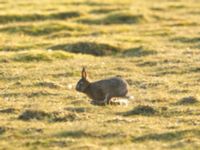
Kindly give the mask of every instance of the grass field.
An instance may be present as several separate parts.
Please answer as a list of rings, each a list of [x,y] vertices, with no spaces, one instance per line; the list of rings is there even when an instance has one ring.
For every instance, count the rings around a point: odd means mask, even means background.
[[[57,1],[45,0],[36,0],[32,1],[22,0],[0,0],[0,150],[15,149],[53,149],[106,149],[135,149],[140,150],[181,149],[185,150],[200,149],[200,0],[195,0],[125,0],[121,1],[115,0],[61,0]],[[128,106],[93,106],[85,95],[75,91],[75,86],[80,77],[81,66],[87,66],[88,74],[92,81],[113,76],[120,76],[127,80],[130,86],[129,94],[135,97]]]

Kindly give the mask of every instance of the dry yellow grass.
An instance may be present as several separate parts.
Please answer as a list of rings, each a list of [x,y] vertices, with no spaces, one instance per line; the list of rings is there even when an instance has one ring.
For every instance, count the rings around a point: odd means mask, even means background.
[[[112,0],[103,1],[97,0],[90,1],[86,0],[62,0],[58,1],[42,0],[26,1],[0,0],[0,105],[0,149],[102,149],[186,149],[200,149],[200,94],[200,27],[200,4],[197,0],[185,1],[187,0],[168,1],[152,0],[148,1],[142,0],[135,1],[129,0],[120,1]],[[88,97],[74,90],[75,84],[79,79],[82,66],[87,66],[89,75],[92,81],[113,76],[120,76],[127,80],[130,86],[130,94],[136,98],[127,106],[109,106],[101,107],[90,105]]]

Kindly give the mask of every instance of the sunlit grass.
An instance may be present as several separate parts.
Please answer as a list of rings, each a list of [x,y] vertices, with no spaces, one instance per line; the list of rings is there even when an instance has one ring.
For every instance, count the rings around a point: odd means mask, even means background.
[[[200,66],[200,31],[199,24],[200,4],[194,0],[168,1],[152,0],[148,1],[142,0],[138,1],[126,0],[122,1],[108,0],[104,2],[97,0],[92,1],[84,0],[64,0],[56,1],[42,0],[26,1],[0,0],[0,106],[0,149],[123,149],[200,149],[200,117],[200,94]],[[76,92],[75,87],[76,83],[80,78],[80,72],[83,66],[87,67],[89,79],[93,81],[113,76],[120,76],[127,80],[130,86],[129,93],[135,97],[127,106],[93,106],[86,95]]]

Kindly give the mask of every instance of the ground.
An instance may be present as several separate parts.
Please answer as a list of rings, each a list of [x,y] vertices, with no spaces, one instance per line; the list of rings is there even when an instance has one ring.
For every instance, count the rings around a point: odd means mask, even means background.
[[[148,0],[125,0],[121,1],[113,0],[102,1],[98,0],[61,0],[57,1],[43,0],[28,1],[0,0],[0,105],[0,149],[93,149],[136,149],[147,150],[152,149],[156,150],[165,149],[200,149],[200,63],[200,2],[196,0]],[[130,84],[129,93],[135,97],[128,106],[97,106],[91,105],[89,99],[83,94],[76,92],[74,88],[80,77],[80,72],[83,66],[87,67],[89,79],[93,81],[113,76],[121,76]]]

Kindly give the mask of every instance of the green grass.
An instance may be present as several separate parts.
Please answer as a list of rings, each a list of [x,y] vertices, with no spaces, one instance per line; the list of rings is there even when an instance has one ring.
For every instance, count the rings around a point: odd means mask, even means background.
[[[158,150],[169,149],[183,149],[187,150],[200,149],[200,72],[200,21],[200,4],[195,0],[188,1],[184,0],[175,1],[145,0],[134,1],[130,0],[119,1],[109,0],[102,2],[98,0],[61,0],[57,1],[43,0],[26,1],[0,0],[0,105],[0,149],[73,149],[138,149],[145,150],[154,149]],[[89,78],[93,81],[113,76],[120,76],[127,80],[130,86],[129,93],[135,97],[128,106],[92,106],[87,96],[75,91],[76,82],[80,79],[80,72],[83,66],[87,67]]]

